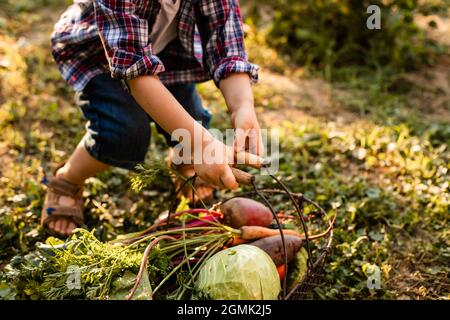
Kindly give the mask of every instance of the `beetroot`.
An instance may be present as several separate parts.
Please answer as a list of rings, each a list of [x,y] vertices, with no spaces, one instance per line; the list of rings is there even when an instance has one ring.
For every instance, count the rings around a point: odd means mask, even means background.
[[[243,226],[260,226],[267,227],[273,221],[273,216],[269,208],[254,200],[240,197],[236,197],[225,202],[219,207],[224,216],[224,223],[234,228],[239,228]]]
[[[284,253],[281,235],[277,235],[275,236],[265,237],[253,242],[249,243],[249,245],[253,245],[258,247],[266,252],[272,259],[277,266],[284,263]],[[296,254],[301,248],[303,244],[303,240],[298,237],[290,235],[284,235],[284,238],[286,246],[286,254],[288,263],[294,258]]]

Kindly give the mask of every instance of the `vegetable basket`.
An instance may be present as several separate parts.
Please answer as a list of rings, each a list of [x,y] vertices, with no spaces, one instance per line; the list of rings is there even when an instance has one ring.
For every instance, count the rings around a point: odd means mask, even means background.
[[[227,201],[237,197],[241,197],[252,198],[263,202],[271,211],[276,223],[273,227],[279,229],[284,248],[285,266],[285,274],[289,274],[289,269],[287,261],[286,246],[284,242],[285,221],[289,221],[291,227],[295,228],[304,233],[304,247],[307,252],[307,269],[301,279],[287,288],[286,275],[282,282],[282,291],[279,298],[282,300],[300,300],[314,297],[316,288],[321,286],[323,274],[323,269],[332,244],[333,236],[333,228],[336,216],[331,217],[314,201],[306,197],[300,193],[292,193],[281,180],[269,173],[268,174],[274,181],[278,187],[269,189],[262,189],[257,186],[255,176],[234,167],[232,169],[238,183],[251,186],[253,190],[232,195],[213,205],[211,209],[214,210]],[[193,176],[191,181],[195,180],[196,176]]]
[[[239,184],[249,185],[249,191],[236,194],[226,194],[216,203],[211,206],[196,207],[194,196],[192,209],[184,199],[174,201],[169,209],[162,212],[149,227],[141,231],[120,235],[107,242],[99,241],[92,232],[80,228],[68,241],[61,242],[51,239],[49,243],[39,244],[36,251],[22,257],[18,256],[9,267],[11,279],[19,279],[27,295],[49,299],[137,299],[152,300],[219,299],[307,299],[320,294],[323,270],[333,237],[333,227],[336,215],[326,213],[318,204],[299,193],[292,193],[277,177],[270,175],[278,187],[274,189],[260,189],[255,181],[259,177],[235,168],[231,168]],[[196,179],[196,175],[184,181],[176,193]],[[67,284],[75,278],[80,279],[76,289]],[[232,217],[242,218],[237,225]],[[213,271],[215,265],[227,266]],[[246,250],[244,254],[235,254],[240,250]],[[214,280],[219,280],[214,292],[214,284]],[[227,267],[235,270],[227,273]],[[252,218],[244,221],[243,217]]]

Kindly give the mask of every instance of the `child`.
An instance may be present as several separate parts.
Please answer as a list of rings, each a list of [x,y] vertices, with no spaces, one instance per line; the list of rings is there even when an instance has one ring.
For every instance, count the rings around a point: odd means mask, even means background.
[[[56,169],[53,177],[47,179],[47,193],[42,213],[42,224],[48,233],[62,237],[70,234],[74,228],[83,224],[82,192],[84,181],[111,166],[133,169],[137,164],[143,161],[149,144],[150,134],[149,122],[154,120],[159,131],[163,134],[171,147],[177,142],[170,140],[170,134],[180,128],[187,130],[193,140],[189,146],[192,152],[202,152],[207,148],[223,155],[219,163],[185,163],[176,167],[187,177],[197,173],[204,183],[197,187],[200,197],[207,197],[212,194],[211,184],[218,187],[234,189],[237,183],[229,166],[236,152],[247,150],[259,156],[262,152],[261,136],[254,109],[251,83],[257,80],[257,66],[248,62],[244,48],[241,16],[237,0],[77,0],[63,14],[55,26],[52,36],[52,54],[64,78],[77,92],[77,101],[88,121],[86,134],[67,161]],[[236,133],[233,148],[227,146],[213,137],[208,130],[211,115],[203,108],[194,83],[212,79],[223,94]],[[194,131],[202,133],[194,136]]]

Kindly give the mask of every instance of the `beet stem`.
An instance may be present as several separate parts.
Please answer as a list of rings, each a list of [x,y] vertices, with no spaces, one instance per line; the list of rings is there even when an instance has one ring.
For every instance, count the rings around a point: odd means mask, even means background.
[[[280,234],[282,242],[284,257],[284,261],[285,271],[287,274],[288,270],[287,251],[286,247],[285,240],[282,228],[276,213],[274,209],[271,204],[262,193],[260,193],[256,185],[255,179],[254,181],[253,179],[252,184],[255,192],[263,201],[269,208],[275,220],[280,231]],[[287,282],[286,281],[286,277],[284,277],[283,280],[283,287],[282,285],[283,293],[283,300],[285,300],[287,292],[286,291]]]

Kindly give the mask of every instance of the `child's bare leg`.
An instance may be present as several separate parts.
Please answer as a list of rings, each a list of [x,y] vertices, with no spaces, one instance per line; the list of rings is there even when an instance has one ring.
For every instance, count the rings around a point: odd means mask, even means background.
[[[80,142],[71,156],[64,166],[59,169],[56,173],[56,177],[64,179],[76,185],[83,185],[86,179],[93,176],[102,171],[106,170],[110,166],[93,158],[86,150],[83,143]],[[59,233],[66,234],[70,234],[72,230],[76,228],[75,223],[67,219],[61,219],[49,222],[49,228]],[[67,196],[61,196],[59,204],[63,206],[71,206],[75,204],[75,199]]]

